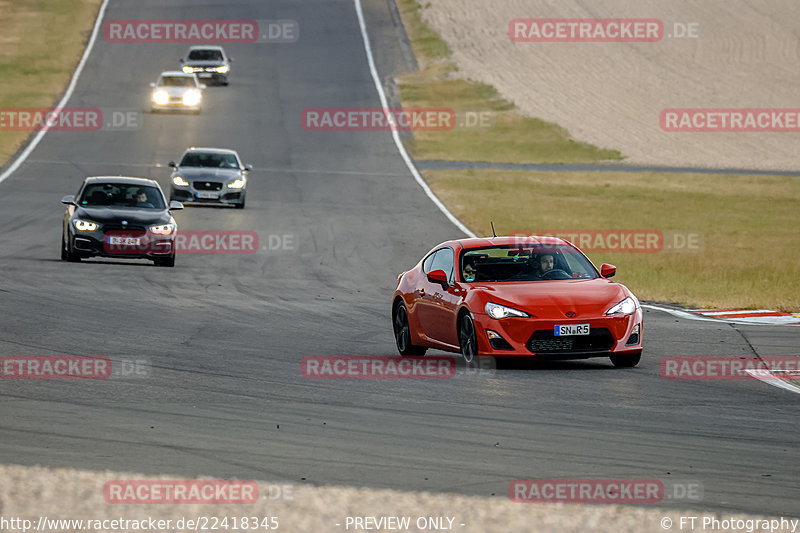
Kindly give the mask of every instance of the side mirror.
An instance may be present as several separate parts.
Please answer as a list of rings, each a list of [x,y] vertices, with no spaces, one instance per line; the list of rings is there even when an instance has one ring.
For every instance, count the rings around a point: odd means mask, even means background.
[[[232,63],[235,60],[231,57],[228,57],[227,61]]]
[[[155,88],[156,87],[156,83],[154,82],[150,82],[149,85],[151,88]]]
[[[180,63],[184,63],[184,59],[182,58],[179,59]]]
[[[175,168],[177,168],[177,166],[175,162],[174,161],[170,161],[168,164],[168,166]]]
[[[245,171],[249,171],[253,169],[252,165],[248,164],[246,164],[244,168]]]
[[[169,206],[168,209],[171,210],[180,210],[184,208],[183,204],[181,202],[175,201],[174,200],[169,202]]]
[[[604,278],[609,278],[614,276],[616,272],[616,267],[613,265],[605,263],[601,265],[601,276]]]
[[[62,197],[61,202],[62,204],[71,205],[75,205],[75,199],[74,195],[66,195]]]
[[[429,281],[442,284],[444,286],[449,285],[448,280],[447,274],[441,269],[437,269],[428,273],[427,277]]]

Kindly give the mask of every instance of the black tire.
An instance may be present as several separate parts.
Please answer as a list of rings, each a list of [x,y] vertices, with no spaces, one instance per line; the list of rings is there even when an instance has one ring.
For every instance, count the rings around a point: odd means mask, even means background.
[[[615,368],[630,368],[634,367],[639,363],[641,358],[641,354],[637,354],[633,355],[611,355],[610,359]]]
[[[242,201],[240,204],[235,204],[235,208],[240,209],[244,209],[245,205],[245,202],[246,198],[244,197],[243,196]]]
[[[474,323],[471,316],[466,312],[459,320],[458,329],[458,337],[462,355],[465,361],[469,365],[476,364],[479,356],[478,351],[477,336],[475,330]]]
[[[80,262],[81,258],[79,255],[73,253],[69,250],[69,246],[62,234],[61,257],[61,261],[76,262]]]
[[[397,349],[401,356],[420,356],[426,354],[427,348],[411,344],[411,335],[407,309],[403,301],[399,301],[395,306],[393,312],[393,328]]]
[[[175,263],[175,254],[165,258],[154,259],[155,266],[164,267],[174,267]]]

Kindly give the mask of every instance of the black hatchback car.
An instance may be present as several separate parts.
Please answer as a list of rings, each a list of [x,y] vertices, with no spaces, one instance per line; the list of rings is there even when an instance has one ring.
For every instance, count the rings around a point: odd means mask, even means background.
[[[175,262],[177,225],[169,210],[183,209],[181,202],[166,202],[164,194],[156,181],[143,178],[105,176],[86,178],[77,194],[62,197],[62,203],[67,205],[62,227],[61,260],[76,262],[88,257],[143,258],[153,260],[157,266],[173,267]]]

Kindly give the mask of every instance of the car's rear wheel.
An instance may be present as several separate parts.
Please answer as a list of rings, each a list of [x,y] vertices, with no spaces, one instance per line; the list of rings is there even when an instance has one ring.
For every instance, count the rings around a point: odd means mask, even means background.
[[[393,328],[398,352],[403,356],[415,356],[424,355],[427,350],[425,347],[417,346],[412,344],[411,339],[410,324],[408,318],[408,313],[404,302],[400,301],[395,306],[393,314]]]
[[[154,259],[155,266],[166,267],[174,267],[175,263],[175,256],[174,254],[164,258]]]
[[[628,368],[635,367],[639,363],[641,358],[641,354],[627,355],[619,354],[621,355],[611,355],[610,359],[613,365],[618,368]]]
[[[459,321],[459,342],[462,354],[467,364],[472,364],[478,360],[478,353],[477,336],[472,318],[468,313],[464,313]]]

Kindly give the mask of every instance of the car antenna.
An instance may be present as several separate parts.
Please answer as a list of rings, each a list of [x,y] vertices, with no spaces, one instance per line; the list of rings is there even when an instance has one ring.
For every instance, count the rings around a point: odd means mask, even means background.
[[[497,236],[494,228],[493,223],[491,220],[490,223],[492,230],[493,234],[493,238],[496,238]]]

